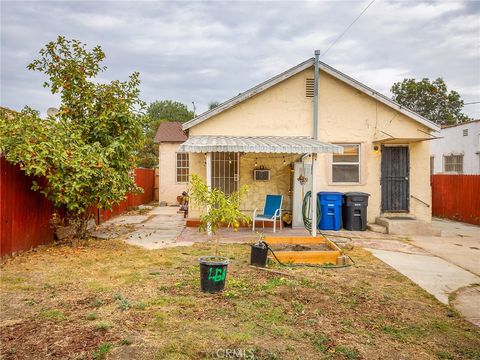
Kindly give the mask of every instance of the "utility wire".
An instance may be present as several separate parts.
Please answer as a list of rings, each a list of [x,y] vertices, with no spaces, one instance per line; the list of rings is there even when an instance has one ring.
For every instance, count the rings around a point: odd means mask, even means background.
[[[327,49],[321,56],[321,57],[325,56],[330,49],[340,40],[343,36],[355,23],[367,10],[376,0],[372,0],[365,8],[347,27],[336,39]]]
[[[480,101],[476,101],[472,102],[464,103],[464,105],[479,104],[480,104]]]

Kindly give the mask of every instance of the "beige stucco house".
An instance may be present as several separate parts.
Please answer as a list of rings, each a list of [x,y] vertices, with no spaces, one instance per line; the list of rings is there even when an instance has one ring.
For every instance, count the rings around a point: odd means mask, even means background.
[[[181,126],[189,138],[170,152],[188,153],[189,174],[198,174],[210,185],[230,192],[245,184],[249,185],[250,189],[242,209],[247,212],[262,208],[266,194],[282,194],[284,211],[293,211],[293,226],[301,226],[301,211],[303,196],[307,190],[348,192],[357,191],[369,193],[368,221],[373,222],[381,215],[407,214],[426,221],[431,221],[431,198],[429,164],[429,141],[439,129],[437,125],[394,102],[385,96],[318,60],[316,56],[248,90],[187,122]],[[309,180],[302,185],[298,179],[302,175]],[[258,169],[268,170],[255,179]],[[189,217],[199,216],[193,210]]]

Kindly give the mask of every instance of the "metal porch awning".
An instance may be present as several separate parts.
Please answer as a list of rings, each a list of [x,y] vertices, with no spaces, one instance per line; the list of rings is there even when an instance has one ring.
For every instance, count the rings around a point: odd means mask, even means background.
[[[255,153],[274,153],[295,154],[318,153],[343,153],[343,147],[329,143],[319,141],[306,137],[261,136],[250,136],[246,137],[240,136],[191,136],[185,142],[181,144],[178,151],[183,152],[199,153],[216,152],[232,152]]]

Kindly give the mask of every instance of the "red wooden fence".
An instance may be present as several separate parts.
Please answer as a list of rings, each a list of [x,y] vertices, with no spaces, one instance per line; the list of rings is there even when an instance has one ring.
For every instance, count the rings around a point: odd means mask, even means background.
[[[106,221],[110,218],[120,214],[129,208],[154,201],[154,193],[155,171],[154,169],[137,168],[139,169],[135,169],[135,178],[136,184],[144,189],[144,192],[140,194],[128,194],[126,199],[117,205],[113,206],[112,210],[99,210],[96,216],[96,222],[99,223]]]
[[[31,249],[36,246],[50,242],[54,238],[49,223],[53,210],[53,206],[41,193],[32,191],[31,187],[33,178],[25,175],[18,166],[11,165],[4,158],[0,156],[0,257]],[[136,184],[144,189],[143,194],[128,194],[126,199],[109,211],[101,210],[96,213],[96,222],[103,221],[124,211],[129,207],[151,202],[154,198],[154,186],[155,174],[154,169],[135,169]]]
[[[47,243],[52,240],[53,236],[49,223],[52,214],[53,208],[50,202],[41,193],[30,190],[33,178],[25,176],[18,166],[14,166],[10,164],[2,157],[0,157],[0,257],[20,251],[27,250],[38,245]]]
[[[468,223],[480,225],[480,175],[450,175],[438,174],[431,176],[432,194],[432,215],[438,217],[445,218]]]

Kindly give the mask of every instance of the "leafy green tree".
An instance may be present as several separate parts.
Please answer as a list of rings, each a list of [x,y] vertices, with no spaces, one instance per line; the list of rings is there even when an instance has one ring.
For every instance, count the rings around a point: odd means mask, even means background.
[[[161,101],[156,101],[150,104],[147,110],[147,112],[152,121],[164,120],[165,121],[172,121],[185,122],[192,119],[194,115],[192,111],[188,110],[187,106],[181,102],[169,100],[163,100]]]
[[[58,208],[64,208],[66,212],[65,223],[74,226],[76,237],[83,238],[86,234],[86,225],[92,215],[92,206],[108,209],[114,204],[123,200],[128,192],[141,191],[135,184],[131,171],[135,164],[135,153],[142,136],[142,110],[145,104],[139,99],[139,73],[133,73],[127,81],[113,81],[109,83],[97,83],[93,79],[107,68],[100,66],[105,56],[99,45],[88,51],[85,44],[59,36],[56,41],[48,43],[40,52],[40,57],[28,65],[28,69],[45,73],[49,79],[43,84],[54,94],[60,94],[61,102],[58,113],[45,119],[40,118],[39,113],[27,107],[21,113],[7,114],[4,110],[0,114],[0,150],[9,162],[16,164],[28,175],[43,176],[48,180],[46,184],[34,183],[33,189],[41,192]]]
[[[164,100],[160,101],[156,101],[150,104],[147,109],[147,115],[145,118],[144,130],[145,136],[145,141],[142,148],[139,153],[139,165],[145,167],[153,167],[158,165],[158,145],[154,143],[154,140],[159,124],[164,121],[173,121],[186,122],[194,117],[194,113],[187,108],[187,106],[180,102],[169,100]]]
[[[391,89],[393,96],[393,100],[432,121],[440,125],[454,124],[464,122],[471,119],[462,112],[464,103],[458,92],[452,90],[449,92],[443,78],[438,78],[432,82],[428,78],[424,78],[418,82],[414,79],[405,79],[401,82],[394,83]]]
[[[213,100],[209,102],[208,106],[209,110],[211,110],[219,106],[220,104],[220,102]]]

